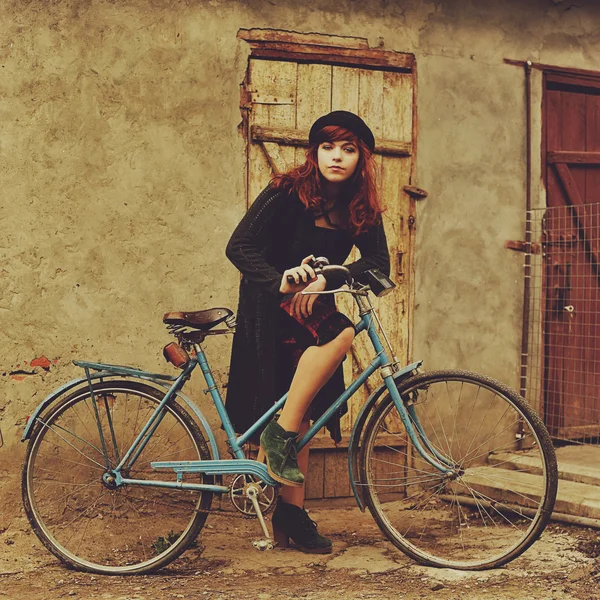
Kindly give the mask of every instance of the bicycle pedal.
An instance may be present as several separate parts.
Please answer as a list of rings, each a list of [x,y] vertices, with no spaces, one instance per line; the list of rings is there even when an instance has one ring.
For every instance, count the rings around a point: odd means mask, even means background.
[[[275,547],[272,540],[268,538],[266,538],[262,539],[256,540],[252,542],[253,547],[261,551],[267,550],[271,550]]]

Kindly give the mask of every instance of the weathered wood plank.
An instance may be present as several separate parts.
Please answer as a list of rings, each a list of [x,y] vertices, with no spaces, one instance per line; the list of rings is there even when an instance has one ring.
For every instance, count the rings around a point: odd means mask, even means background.
[[[272,59],[279,61],[287,60],[301,62],[308,61],[312,64],[325,64],[375,69],[380,68],[387,70],[410,72],[414,64],[414,55],[373,49],[352,49],[314,45],[287,44],[280,42],[262,42],[250,41],[251,53],[252,58]]]
[[[412,141],[413,109],[412,93],[413,87],[412,74],[394,73],[384,72],[383,77],[383,111],[382,132],[383,138],[397,141],[403,141],[410,146]]]
[[[305,487],[305,497],[308,499],[324,498],[324,483],[325,461],[325,453],[321,451],[316,451],[309,454],[309,467]]]
[[[265,142],[261,142],[260,144],[271,168],[273,175],[279,174],[287,171],[289,167],[286,159],[281,152],[285,148],[279,145],[280,144]]]
[[[319,64],[298,64],[296,128],[306,132],[304,139],[308,140],[308,132],[315,119],[331,111],[331,66]],[[296,146],[296,164],[305,162],[305,149]]]
[[[258,143],[250,143],[248,150],[248,205],[250,205],[270,180],[273,175],[271,165],[262,145]],[[261,89],[265,95],[271,93],[277,88],[273,81],[273,77],[276,64],[272,62],[255,60],[251,60],[248,85],[251,90]],[[269,105],[254,104],[250,113],[250,129],[256,125],[269,127]]]
[[[248,41],[278,42],[300,44],[307,44],[325,46],[329,47],[334,46],[345,48],[355,48],[368,49],[369,47],[367,38],[328,35],[316,33],[302,33],[287,31],[281,31],[269,29],[240,29],[236,38]]]
[[[332,110],[344,110],[358,113],[358,82],[359,78],[357,69],[344,67],[334,66],[332,69]]]
[[[324,452],[325,457],[324,468],[324,498],[337,497],[347,497],[352,495],[352,492],[349,480],[347,456],[345,452],[334,451]]]
[[[597,72],[593,72],[592,76],[588,76],[589,71],[573,69],[573,71],[567,74],[555,73],[548,73],[546,76],[547,81],[549,82],[573,86],[574,85],[582,86],[596,89],[600,88],[600,79]]]
[[[410,312],[411,300],[411,293],[414,287],[412,277],[412,264],[414,248],[414,222],[415,200],[403,191],[403,187],[410,184],[413,161],[405,158],[388,159],[384,156],[384,180],[382,184],[388,208],[386,227],[393,230],[394,247],[391,256],[391,275],[398,285],[392,300],[394,305],[392,311],[395,319],[394,338],[394,346],[398,359],[405,364],[409,361]],[[384,73],[384,98],[383,135],[394,139],[411,141],[413,133],[413,88],[414,82],[412,74]]]
[[[322,115],[328,113],[331,109],[331,83],[332,71],[331,67],[327,65],[311,64],[298,64],[297,92],[297,108],[296,123],[298,129],[307,131],[315,120]]]
[[[309,129],[304,130],[280,127],[266,127],[258,125],[254,125],[251,131],[252,141],[259,141],[270,142],[299,147],[308,147],[308,139]],[[412,143],[387,139],[376,140],[375,154],[405,157],[411,155],[412,149]]]
[[[579,229],[583,236],[584,242],[592,260],[596,266],[600,266],[600,242],[594,237],[592,228],[586,227],[587,223],[585,208],[578,186],[568,166],[563,163],[557,163],[553,166],[556,168],[560,180],[565,190],[568,203],[573,207],[577,216]],[[589,230],[592,229],[591,236]]]
[[[297,63],[278,63],[267,61],[276,66],[275,73],[273,71],[269,90],[272,90],[274,97],[281,97],[291,98],[296,104],[297,98]],[[296,125],[296,106],[289,105],[269,105],[269,126],[275,128],[279,127],[293,129]],[[265,145],[266,150],[275,153],[273,159],[280,172],[285,172],[295,165],[295,152],[294,148],[284,145],[275,146],[275,141],[270,149]]]
[[[552,163],[579,164],[587,164],[600,165],[600,152],[587,152],[565,151],[549,151],[547,154],[547,162]]]
[[[359,69],[359,94],[358,115],[362,117],[373,132],[376,140],[382,139],[383,135],[383,91],[384,73],[381,71],[376,71],[365,69]]]

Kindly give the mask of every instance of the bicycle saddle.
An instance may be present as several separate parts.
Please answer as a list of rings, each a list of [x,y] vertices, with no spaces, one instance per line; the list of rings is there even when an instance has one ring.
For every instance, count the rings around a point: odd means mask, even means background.
[[[234,313],[228,308],[212,308],[210,309],[192,312],[167,312],[163,317],[163,323],[171,325],[185,326],[207,331],[216,325],[224,321]]]

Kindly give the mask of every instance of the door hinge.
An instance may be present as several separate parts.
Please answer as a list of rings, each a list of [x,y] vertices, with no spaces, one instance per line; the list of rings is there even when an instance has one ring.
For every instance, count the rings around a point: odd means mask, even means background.
[[[505,243],[505,248],[520,252],[532,254],[541,254],[541,245],[538,243],[533,243],[517,240],[507,240]]]

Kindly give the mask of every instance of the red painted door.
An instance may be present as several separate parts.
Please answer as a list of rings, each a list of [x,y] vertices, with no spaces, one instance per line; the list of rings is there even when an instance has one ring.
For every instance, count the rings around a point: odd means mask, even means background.
[[[548,206],[543,223],[544,275],[544,419],[552,435],[560,438],[599,441],[600,431],[600,78],[579,78],[546,74],[544,103],[545,147],[545,162]]]

